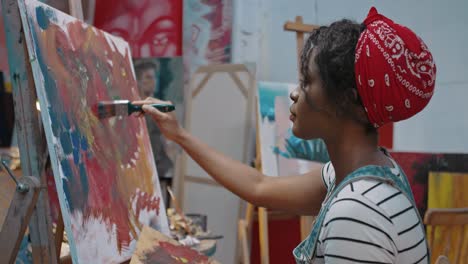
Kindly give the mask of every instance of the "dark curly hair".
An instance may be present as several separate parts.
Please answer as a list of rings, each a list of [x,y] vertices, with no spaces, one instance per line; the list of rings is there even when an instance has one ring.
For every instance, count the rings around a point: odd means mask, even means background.
[[[331,102],[336,103],[336,115],[347,115],[366,125],[371,130],[372,125],[366,120],[359,119],[349,108],[354,104],[362,104],[358,95],[356,99],[357,91],[354,68],[355,54],[355,50],[360,34],[365,28],[364,24],[359,24],[350,20],[344,19],[333,23],[328,26],[322,26],[312,32],[308,38],[305,44],[301,55],[300,64],[301,79],[300,83],[302,89],[308,85],[311,79],[311,73],[309,69],[309,63],[314,49],[316,55],[314,61],[318,67],[320,77],[324,86],[327,95]],[[313,106],[313,102],[306,97],[306,101]]]

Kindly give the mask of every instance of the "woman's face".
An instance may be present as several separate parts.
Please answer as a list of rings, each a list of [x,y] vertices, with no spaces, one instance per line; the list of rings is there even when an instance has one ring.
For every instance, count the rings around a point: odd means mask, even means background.
[[[290,94],[290,98],[294,101],[290,109],[291,113],[290,119],[293,123],[292,131],[295,136],[304,139],[324,138],[331,130],[336,120],[335,110],[333,105],[327,97],[326,92],[319,74],[318,68],[315,62],[316,51],[312,51],[313,53],[309,62],[309,76],[305,77],[306,79],[301,80],[301,84]]]

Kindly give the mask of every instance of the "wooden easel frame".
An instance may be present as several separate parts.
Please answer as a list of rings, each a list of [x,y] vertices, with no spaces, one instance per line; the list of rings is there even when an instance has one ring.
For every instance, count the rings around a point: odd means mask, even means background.
[[[307,34],[320,27],[316,25],[304,24],[303,21],[302,16],[296,16],[295,20],[294,22],[288,21],[284,24],[284,31],[291,31],[296,33],[297,60],[299,80],[301,78],[300,74],[300,59],[304,44],[304,34]],[[315,218],[311,216],[301,216],[300,219],[301,241],[302,240],[306,239],[311,230],[312,224]]]
[[[17,182],[17,186],[7,214],[0,233],[0,253],[0,263],[14,263],[17,257],[20,245],[23,239],[30,219],[37,202],[40,191],[40,183],[37,177],[23,176]]]
[[[244,146],[250,145],[250,132],[253,128],[252,114],[255,113],[256,83],[255,74],[250,71],[245,64],[221,64],[217,65],[200,66],[196,72],[191,75],[189,89],[186,93],[185,128],[189,131],[191,131],[192,118],[191,113],[193,99],[198,96],[210,79],[217,73],[227,73],[245,98],[247,105],[245,120],[245,128],[243,140]],[[247,238],[252,222],[254,206],[247,203],[246,215],[246,219],[240,219],[238,223],[238,240],[241,242],[237,244],[236,255],[236,261],[242,259],[244,263],[250,263],[250,259],[249,248]],[[209,178],[202,178],[195,175],[187,175],[187,154],[183,153],[181,159],[181,165],[180,172],[176,174],[178,179],[176,184],[177,188],[177,196],[183,205],[185,190],[184,192],[186,182],[222,187],[219,183]],[[261,240],[261,248],[267,252],[264,256],[268,257],[267,221],[264,226],[263,224],[260,232],[267,237]],[[249,74],[249,81],[245,86],[238,76],[238,73],[245,73]],[[244,147],[242,162],[249,163],[248,156],[248,148]],[[194,80],[196,74],[205,74],[199,81]],[[259,209],[259,215],[266,215],[266,210],[263,208]],[[266,262],[262,261],[262,263],[268,263],[268,259]]]
[[[2,229],[2,239],[12,236],[10,243],[7,247],[8,256],[5,260],[11,263],[15,261],[19,246],[18,242],[23,238],[28,222],[31,240],[33,257],[33,263],[60,263],[60,251],[63,238],[63,220],[60,212],[55,237],[53,233],[46,182],[45,167],[49,158],[45,136],[41,120],[36,110],[37,95],[20,14],[18,0],[1,0],[6,37],[6,42],[9,56],[8,57],[14,104],[17,127],[18,141],[22,170],[24,175],[34,175],[21,177],[19,181],[29,185],[30,189],[27,193],[16,192],[13,199],[4,225],[9,225],[4,234]],[[80,0],[68,0],[68,9],[64,11],[79,19],[83,20],[82,4]],[[63,2],[59,0],[48,0],[48,5],[55,6]],[[2,244],[9,242],[2,240]]]
[[[252,109],[255,97],[254,92],[249,89],[251,87],[255,84],[255,78],[245,65],[241,64],[222,64],[218,65],[200,66],[190,78],[189,89],[186,93],[185,99],[186,103],[185,118],[184,116],[185,122],[184,127],[191,132],[192,117],[191,113],[193,100],[201,91],[215,73],[227,73],[239,89],[246,99],[247,107],[245,120],[246,120],[243,142],[246,146],[249,142],[249,133],[252,128],[252,126],[249,121],[254,109]],[[175,185],[177,186],[176,193],[177,198],[180,202],[182,208],[184,208],[184,186],[185,182],[192,182],[222,187],[219,183],[209,178],[201,178],[194,175],[187,175],[187,154],[183,153],[181,156],[182,162],[181,160],[180,172],[177,174],[179,179],[176,181]],[[244,72],[250,75],[250,80],[246,87],[237,75],[240,72]],[[245,147],[243,155],[242,162],[248,163],[248,149]],[[199,82],[195,82],[195,74],[206,74]]]
[[[250,252],[249,248],[251,239],[248,237],[251,233],[252,224],[254,216],[255,206],[249,203],[247,205],[245,219],[241,219],[238,224],[240,247],[242,251],[241,258],[241,262],[245,264],[250,264]],[[269,252],[268,229],[268,213],[266,209],[259,207],[258,211],[260,250],[260,258],[262,264],[269,264]],[[304,24],[301,16],[297,16],[294,22],[287,21],[284,25],[284,30],[296,32],[297,44],[298,67],[300,60],[300,56],[304,43],[304,35],[311,32],[319,26]],[[301,229],[301,238],[305,239],[309,233],[313,217],[300,217]],[[261,157],[261,148],[257,142],[256,153],[255,168],[260,171],[262,171]],[[259,143],[259,122],[257,119],[256,140]]]

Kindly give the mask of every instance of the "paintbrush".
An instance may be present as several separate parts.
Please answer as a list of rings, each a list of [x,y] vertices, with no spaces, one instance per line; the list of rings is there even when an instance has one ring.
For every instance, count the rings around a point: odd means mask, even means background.
[[[133,113],[138,112],[142,113],[143,111],[142,106],[133,104],[128,100],[116,100],[112,101],[100,101],[97,105],[96,109],[94,109],[99,119],[102,119],[114,116],[128,116]],[[170,104],[148,104],[162,112],[170,112],[175,110],[175,106]]]
[[[167,190],[170,196],[174,207],[177,213],[181,216],[182,220],[185,224],[186,225],[183,225],[184,228],[187,233],[190,234],[190,231],[189,224],[177,201],[174,194],[169,186],[167,186]]]

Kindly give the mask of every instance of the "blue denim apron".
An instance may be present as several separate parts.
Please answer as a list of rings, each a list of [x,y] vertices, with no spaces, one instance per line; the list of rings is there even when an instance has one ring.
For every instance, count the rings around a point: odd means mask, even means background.
[[[402,192],[412,204],[415,209],[416,207],[409,183],[401,168],[397,167],[400,173],[399,175],[394,174],[390,168],[381,166],[369,165],[358,169],[347,176],[342,180],[336,188],[330,188],[323,203],[320,211],[315,221],[311,232],[308,237],[297,246],[293,251],[294,258],[296,259],[296,263],[301,264],[312,263],[316,255],[316,248],[317,242],[326,214],[330,208],[333,197],[336,197],[341,190],[350,183],[356,181],[363,179],[367,179],[381,181],[389,184]],[[422,223],[421,217],[417,214],[419,219]],[[398,166],[395,162],[394,166]],[[426,248],[427,246],[427,239],[426,241]]]

